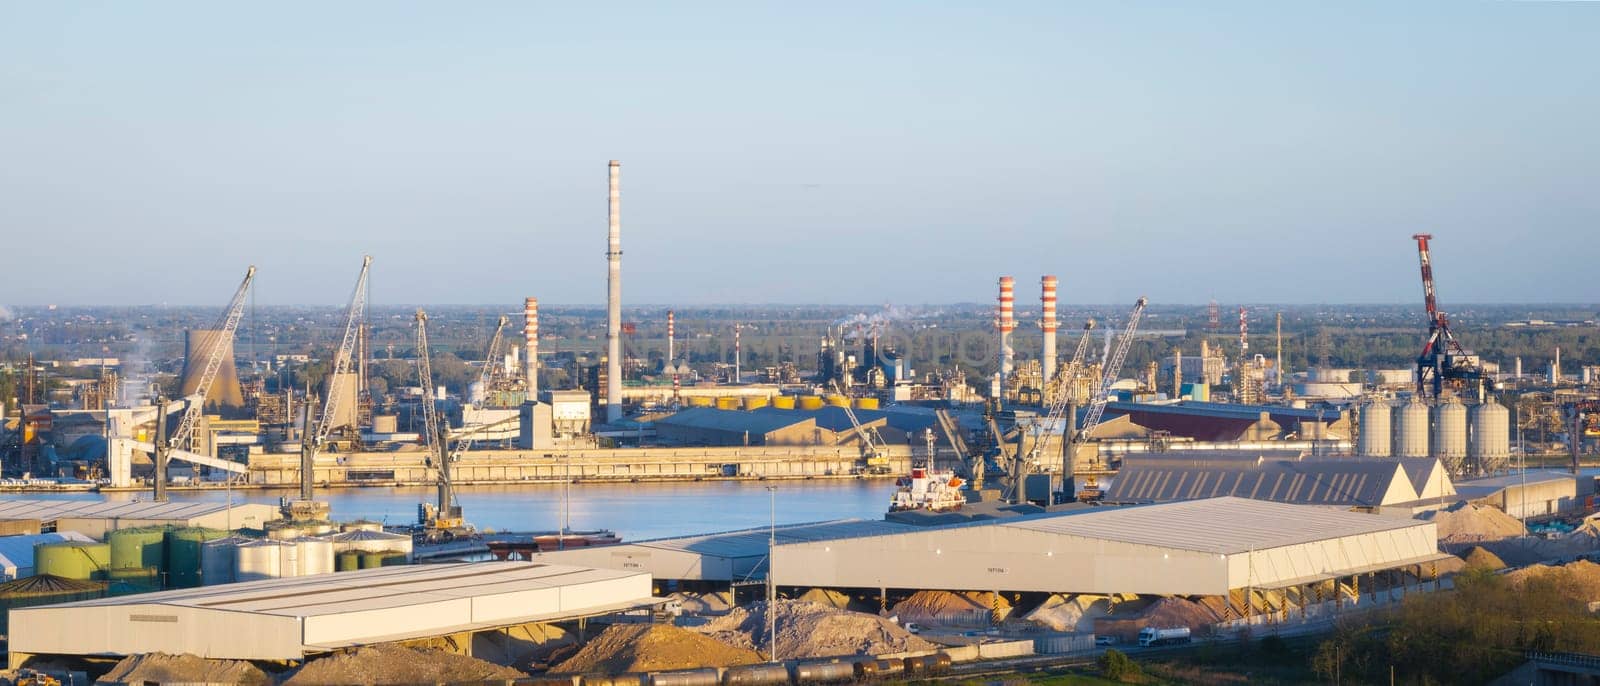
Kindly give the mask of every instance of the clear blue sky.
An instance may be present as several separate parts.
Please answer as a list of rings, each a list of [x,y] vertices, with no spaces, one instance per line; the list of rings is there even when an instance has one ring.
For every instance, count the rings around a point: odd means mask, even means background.
[[[365,251],[374,254],[373,299],[381,303],[509,303],[531,294],[553,304],[603,302],[606,160],[623,160],[624,302],[678,304],[745,302],[926,303],[991,300],[997,275],[1016,275],[1022,300],[1036,300],[1038,274],[1060,274],[1064,302],[1122,303],[1144,293],[1157,302],[1418,302],[1412,232],[1432,231],[1443,302],[1600,302],[1600,281],[1591,274],[1600,228],[1600,3],[835,3],[0,2],[0,303],[223,304],[248,263],[258,264],[260,303],[342,303]]]

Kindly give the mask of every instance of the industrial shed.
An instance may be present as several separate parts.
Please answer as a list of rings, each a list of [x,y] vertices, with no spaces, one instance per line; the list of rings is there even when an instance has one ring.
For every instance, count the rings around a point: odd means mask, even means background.
[[[1251,438],[1259,439],[1296,432],[1302,438],[1317,436],[1323,439],[1348,439],[1350,434],[1348,417],[1340,410],[1190,401],[1171,403],[1111,402],[1106,407],[1106,413],[1127,416],[1132,423],[1150,430],[1164,430],[1176,437],[1184,437],[1202,441],[1235,441]]]
[[[782,587],[802,587],[1172,595],[1226,595],[1233,589],[1289,588],[1375,572],[1425,565],[1448,557],[1438,552],[1436,530],[1430,522],[1229,497],[1166,504],[1047,514],[987,522],[810,542],[779,543],[774,554],[773,580]]]
[[[710,408],[688,408],[653,422],[658,440],[668,444],[719,446],[830,445],[836,443],[833,433],[820,429],[812,418],[803,416],[790,416]]]
[[[1543,517],[1570,513],[1584,509],[1587,498],[1594,495],[1594,479],[1560,472],[1544,471],[1531,471],[1524,474],[1511,474],[1460,482],[1456,488],[1461,498],[1476,503],[1493,506],[1516,518]]]
[[[278,506],[256,503],[229,504],[220,502],[135,501],[111,502],[99,500],[29,499],[10,499],[0,501],[0,519],[38,519],[44,531],[74,531],[95,538],[103,538],[107,532],[119,529],[153,525],[194,526],[223,529],[262,528],[265,523],[280,516]]]
[[[1436,458],[1306,458],[1251,452],[1229,453],[1202,451],[1127,456],[1105,499],[1125,503],[1157,503],[1231,496],[1295,504],[1374,509],[1399,506],[1421,500],[1452,496],[1456,493],[1448,474]]]
[[[655,539],[617,545],[538,553],[536,560],[601,568],[648,572],[658,580],[732,582],[766,578],[770,531],[768,527],[755,528],[690,536]],[[883,521],[847,519],[824,522],[780,526],[776,528],[776,540],[781,545],[786,543],[823,541],[841,538],[891,534],[915,530],[915,526]]]
[[[561,621],[655,606],[648,574],[524,562],[485,562],[389,567],[321,575],[230,584],[17,609],[11,612],[10,664],[16,668],[31,656],[120,656],[153,652],[188,654],[215,659],[300,660],[314,654],[366,644],[468,633],[538,622]]]

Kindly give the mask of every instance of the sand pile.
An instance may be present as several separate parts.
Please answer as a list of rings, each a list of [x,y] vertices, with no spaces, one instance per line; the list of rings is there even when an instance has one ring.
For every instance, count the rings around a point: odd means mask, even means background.
[[[919,591],[893,607],[891,613],[899,617],[901,622],[917,622],[923,624],[967,625],[974,624],[983,625],[1004,620],[1011,612],[1011,604],[1004,597],[988,592],[971,592]]]
[[[1054,631],[1077,632],[1092,632],[1095,618],[1110,615],[1113,600],[1109,596],[1081,594],[1068,597],[1057,594],[1049,597],[1035,609],[1027,614],[1023,619],[1049,628]]]
[[[1221,620],[1220,616],[1205,605],[1177,597],[1163,597],[1155,601],[1136,614],[1118,614],[1094,619],[1094,633],[1117,636],[1125,642],[1135,640],[1140,629],[1147,626],[1160,628],[1187,627],[1197,636],[1210,634],[1212,625]]]
[[[359,647],[353,651],[309,661],[284,682],[285,686],[337,685],[350,684],[406,684],[486,681],[524,678],[528,675],[517,670],[470,657],[435,649],[408,648],[391,644]]]
[[[1492,570],[1498,570],[1503,569],[1507,566],[1503,560],[1492,552],[1480,546],[1474,546],[1461,556],[1464,561],[1466,568],[1478,568]]]
[[[935,645],[908,633],[902,627],[876,615],[842,610],[814,603],[795,601],[777,601],[774,614],[777,636],[777,654],[784,659],[857,655],[875,655],[935,649]],[[765,602],[748,609],[741,608],[694,629],[727,644],[765,653],[769,645]]]
[[[799,601],[815,603],[838,609],[847,609],[850,602],[850,597],[840,592],[833,590],[812,588],[798,598]]]
[[[153,653],[126,657],[116,664],[111,671],[98,680],[102,682],[127,683],[155,682],[160,683],[189,682],[194,683],[269,684],[273,680],[265,672],[246,661],[222,660],[211,660],[188,654],[178,655]]]
[[[613,674],[755,664],[763,661],[762,656],[751,650],[731,646],[695,632],[671,625],[653,624],[619,624],[608,628],[581,648],[575,655],[552,668],[553,673],[598,673]]]
[[[1509,572],[1506,576],[1507,580],[1514,585],[1520,585],[1536,579],[1549,581],[1557,586],[1563,594],[1575,602],[1586,604],[1592,602],[1600,601],[1600,565],[1584,560],[1580,560],[1559,566],[1534,565]]]
[[[1439,543],[1448,546],[1501,540],[1521,536],[1524,532],[1522,523],[1497,508],[1476,504],[1462,503],[1445,510],[1425,513],[1417,518],[1436,522]]]
[[[696,615],[707,614],[723,614],[733,609],[733,601],[731,592],[713,592],[703,593],[677,592],[667,597],[679,600],[684,613]]]

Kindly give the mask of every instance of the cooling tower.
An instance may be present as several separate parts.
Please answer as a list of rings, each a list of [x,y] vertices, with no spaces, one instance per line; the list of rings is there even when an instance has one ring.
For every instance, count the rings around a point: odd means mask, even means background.
[[[205,367],[207,356],[212,346],[223,336],[223,332],[214,330],[188,330],[185,337],[185,360],[181,378],[180,394],[185,397],[198,392]],[[222,341],[222,361],[212,385],[206,392],[205,409],[219,408],[238,409],[244,406],[234,358],[233,342],[231,337]]]

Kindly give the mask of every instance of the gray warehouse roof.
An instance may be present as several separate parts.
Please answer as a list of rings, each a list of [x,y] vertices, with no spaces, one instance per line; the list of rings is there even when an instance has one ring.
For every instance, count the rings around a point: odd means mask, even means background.
[[[122,655],[151,652],[189,653],[208,658],[249,659],[301,659],[306,655],[351,646],[610,613],[653,605],[648,574],[524,562],[486,562],[390,567],[142,594],[12,610],[10,651],[35,655]]]
[[[682,410],[669,416],[656,420],[655,423],[700,429],[733,432],[749,432],[753,434],[764,434],[807,421],[811,417],[793,413],[785,415],[759,412],[751,412],[703,407],[696,407]]]
[[[222,502],[132,501],[76,500],[53,499],[0,499],[0,519],[36,519],[48,521],[64,518],[170,519],[187,519],[223,511],[229,506]]]
[[[1166,502],[1226,496],[1233,496],[1289,503],[1363,507],[1375,507],[1410,502],[1437,492],[1447,479],[1436,471],[1437,459],[1314,458],[1294,459],[1287,456],[1250,453],[1225,454],[1198,452],[1128,456],[1105,498],[1119,502]]]

